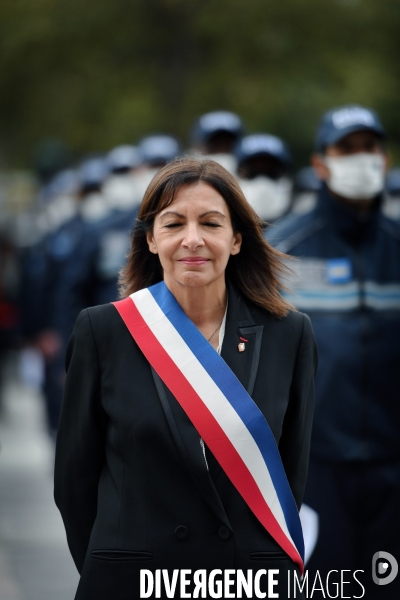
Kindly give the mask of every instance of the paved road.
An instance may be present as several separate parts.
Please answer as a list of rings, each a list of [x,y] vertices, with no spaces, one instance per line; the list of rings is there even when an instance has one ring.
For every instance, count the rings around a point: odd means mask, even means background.
[[[53,447],[45,431],[43,409],[40,395],[9,377],[4,390],[2,415],[0,422],[0,600],[73,600],[78,580],[78,575],[68,551],[62,522],[53,500],[52,472],[53,468]]]

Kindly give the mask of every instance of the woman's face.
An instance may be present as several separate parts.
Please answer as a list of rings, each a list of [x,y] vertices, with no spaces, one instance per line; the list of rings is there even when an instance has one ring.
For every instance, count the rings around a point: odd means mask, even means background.
[[[177,286],[205,286],[224,283],[225,269],[230,256],[239,253],[242,238],[240,233],[234,233],[228,207],[222,196],[211,186],[202,182],[179,189],[174,200],[169,206],[159,212],[155,218],[153,231],[146,234],[150,252],[158,254],[164,273],[164,280],[171,291]]]

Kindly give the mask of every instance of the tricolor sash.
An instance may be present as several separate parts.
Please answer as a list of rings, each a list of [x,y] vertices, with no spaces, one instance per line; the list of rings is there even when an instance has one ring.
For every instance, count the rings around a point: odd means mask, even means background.
[[[210,450],[251,510],[274,539],[303,572],[304,543],[299,515],[273,434],[264,416],[232,371],[183,311],[165,283],[161,282],[149,288],[142,289],[123,300],[113,303],[145,357],[175,397]]]

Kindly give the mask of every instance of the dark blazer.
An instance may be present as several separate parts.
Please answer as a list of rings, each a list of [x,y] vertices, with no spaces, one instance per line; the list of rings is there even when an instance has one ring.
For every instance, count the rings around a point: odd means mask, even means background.
[[[259,522],[208,451],[206,463],[198,434],[181,407],[150,366],[135,343],[114,306],[109,304],[81,311],[67,350],[67,375],[64,400],[57,439],[55,470],[55,499],[64,520],[70,550],[81,577],[76,600],[118,600],[139,598],[139,569],[228,569],[293,568],[293,564]],[[233,288],[229,286],[227,322],[221,355],[263,412],[275,437],[296,503],[300,507],[306,480],[313,409],[313,379],[317,361],[315,341],[308,316],[292,311],[284,319],[277,319],[242,298]],[[247,338],[245,352],[238,352],[239,336]]]

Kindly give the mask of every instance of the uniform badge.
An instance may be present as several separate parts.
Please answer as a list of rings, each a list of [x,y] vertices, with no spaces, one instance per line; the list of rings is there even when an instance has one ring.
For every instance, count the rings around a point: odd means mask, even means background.
[[[351,261],[347,258],[339,258],[335,259],[331,259],[326,261],[326,277],[328,282],[332,284],[342,284],[350,282],[352,278],[352,268]]]

